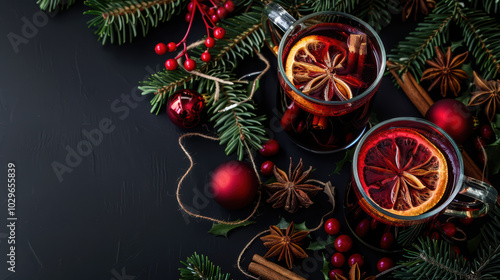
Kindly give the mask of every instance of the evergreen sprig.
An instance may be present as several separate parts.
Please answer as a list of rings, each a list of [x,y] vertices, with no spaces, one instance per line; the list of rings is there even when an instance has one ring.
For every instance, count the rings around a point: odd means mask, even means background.
[[[192,256],[188,257],[186,261],[181,261],[181,263],[184,267],[179,268],[180,274],[180,280],[230,280],[230,274],[226,273],[222,273],[221,268],[215,265],[209,260],[207,256],[199,255],[195,252]]]
[[[64,8],[68,8],[76,2],[76,0],[37,0],[37,3],[42,11],[43,10],[50,12],[57,10],[57,8],[61,6]]]
[[[216,45],[211,49],[212,57],[211,61],[207,63],[203,62],[199,58],[202,52],[207,48],[202,44],[190,51],[195,55],[191,56],[200,67],[196,70],[205,74],[210,69],[215,69],[215,72],[223,72],[233,70],[237,65],[244,58],[253,54],[262,47],[265,36],[261,27],[261,14],[262,8],[254,7],[248,12],[226,20],[220,24],[226,31],[225,39],[216,41]],[[165,103],[169,96],[179,88],[193,87],[193,82],[200,80],[199,77],[180,68],[173,71],[161,71],[152,75],[147,81],[143,81],[139,88],[142,92],[142,95],[155,94],[150,102],[152,106],[151,111],[157,114]],[[201,89],[201,92],[212,92],[207,89]]]
[[[398,0],[369,0],[365,1],[361,1],[361,2],[352,13],[354,15],[364,20],[378,32],[385,26],[389,24],[392,18],[393,14],[397,13],[400,4]]]
[[[313,9],[314,12],[327,11],[336,11],[340,12],[349,13],[353,11],[357,6],[359,4],[359,0],[319,0],[321,1],[315,0],[307,0],[307,3],[309,3]]]
[[[88,0],[83,3],[88,6],[91,10],[84,12],[95,17],[88,22],[89,27],[97,27],[95,32],[104,45],[108,39],[112,43],[116,42],[120,45],[128,41],[130,42],[136,37],[140,35],[145,36],[153,27],[157,27],[159,23],[169,20],[173,15],[178,14],[188,1],[176,0]]]
[[[481,241],[476,252],[477,252],[473,264],[475,274],[478,275],[484,279],[500,279],[500,208],[496,206],[487,213],[490,219],[488,223],[484,224],[481,229]]]
[[[488,13],[495,13],[500,12],[500,1],[496,0],[470,0],[468,1],[474,5],[473,7],[477,9],[483,9]]]

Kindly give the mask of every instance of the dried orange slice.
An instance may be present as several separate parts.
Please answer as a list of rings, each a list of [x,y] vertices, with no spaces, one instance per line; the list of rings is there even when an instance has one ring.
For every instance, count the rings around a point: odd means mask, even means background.
[[[410,129],[396,128],[380,132],[372,137],[359,151],[358,166],[358,173],[363,189],[376,204],[389,212],[404,216],[413,216],[422,214],[434,207],[441,199],[446,189],[448,178],[448,167],[445,157],[438,148],[422,135]]]
[[[338,100],[342,101],[350,99],[354,96],[351,87],[358,88],[365,86],[362,81],[346,72],[347,62],[349,51],[348,47],[346,43],[329,37],[318,35],[309,35],[299,40],[291,49],[287,56],[285,67],[285,73],[288,79],[294,86],[305,94],[316,97],[327,101],[334,100]]]

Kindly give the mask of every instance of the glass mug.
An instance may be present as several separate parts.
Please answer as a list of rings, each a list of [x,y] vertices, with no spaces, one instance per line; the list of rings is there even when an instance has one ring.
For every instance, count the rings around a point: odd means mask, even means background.
[[[432,123],[422,119],[405,117],[392,119],[379,123],[368,131],[361,139],[354,152],[353,161],[351,186],[355,194],[357,202],[363,211],[384,224],[395,226],[413,226],[432,221],[442,214],[461,218],[470,217],[474,218],[484,216],[496,202],[498,194],[495,188],[484,182],[465,176],[463,161],[459,148],[449,135],[440,128]],[[378,205],[364,189],[360,177],[367,178],[367,173],[359,174],[365,171],[362,160],[363,156],[359,151],[363,151],[363,145],[369,146],[381,133],[391,130],[400,131],[405,129],[418,133],[433,144],[442,154],[446,160],[448,170],[446,186],[439,201],[430,209],[420,214],[412,216],[401,215],[390,212]],[[404,162],[404,158],[398,153],[399,162]],[[417,158],[420,154],[415,152],[413,157]],[[404,147],[398,150],[403,151]]]
[[[319,153],[329,153],[346,149],[354,144],[361,137],[368,123],[373,96],[377,90],[384,73],[386,58],[384,47],[377,33],[365,22],[348,14],[337,12],[318,12],[296,20],[279,5],[271,2],[264,8],[264,16],[285,33],[280,39],[278,49],[270,47],[278,57],[278,75],[281,92],[278,103],[278,110],[282,113],[281,126],[296,144],[307,150]],[[310,71],[305,69],[321,69],[318,73],[307,72],[307,81],[299,80],[293,71]],[[313,68],[301,68],[300,62],[295,63],[295,59],[313,61]],[[319,75],[323,75],[320,83],[311,81]],[[300,44],[304,42],[304,48],[293,47]],[[309,57],[303,58],[305,52]]]

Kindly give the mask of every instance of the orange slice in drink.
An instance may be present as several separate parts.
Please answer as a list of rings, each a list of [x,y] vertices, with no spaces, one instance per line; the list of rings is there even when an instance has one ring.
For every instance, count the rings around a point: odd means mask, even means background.
[[[403,216],[414,216],[422,214],[434,207],[441,199],[446,189],[448,178],[448,169],[446,159],[439,149],[421,134],[409,129],[397,128],[387,130],[373,136],[359,151],[358,166],[358,173],[363,189],[374,202],[386,211]]]
[[[327,101],[333,100],[344,101],[353,98],[352,88],[360,88],[366,85],[358,78],[345,72],[347,69],[349,49],[346,43],[329,37],[318,35],[309,35],[299,40],[291,49],[287,56],[285,67],[285,74],[289,81],[298,89],[305,94]]]

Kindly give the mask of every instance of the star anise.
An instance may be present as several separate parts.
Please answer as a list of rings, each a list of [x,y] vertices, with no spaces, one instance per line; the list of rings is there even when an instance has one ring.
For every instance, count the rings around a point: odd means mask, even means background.
[[[292,160],[290,157],[290,163],[288,173],[288,175],[282,170],[275,166],[273,172],[277,180],[277,182],[270,183],[265,186],[270,193],[272,193],[271,197],[266,201],[269,203],[273,203],[273,208],[280,208],[284,206],[285,210],[291,213],[295,213],[299,207],[307,208],[314,203],[312,202],[309,196],[314,195],[323,188],[307,183],[312,169],[311,165],[307,171],[303,172],[303,163],[301,158],[298,164],[292,172]]]
[[[436,53],[436,61],[428,60],[425,62],[432,67],[424,71],[421,80],[431,80],[433,81],[428,90],[429,91],[439,84],[441,93],[444,98],[447,94],[449,89],[456,97],[461,89],[461,81],[469,77],[466,72],[460,69],[468,55],[468,51],[465,52],[453,58],[452,55],[451,48],[449,46],[445,56],[438,46],[435,47]]]
[[[413,13],[414,19],[416,21],[419,14],[424,15],[422,16],[427,16],[431,10],[435,8],[436,4],[437,3],[433,0],[402,0],[402,4],[404,5],[402,13],[402,18],[403,22],[406,21]]]
[[[266,236],[260,238],[264,243],[265,248],[266,246],[269,250],[263,258],[278,256],[278,261],[285,259],[288,267],[290,270],[292,267],[294,257],[299,258],[307,258],[308,256],[304,250],[300,246],[299,242],[305,238],[309,233],[308,231],[295,231],[293,222],[291,222],[287,229],[284,232],[276,226],[270,226],[270,234]]]
[[[500,80],[492,81],[487,81],[479,77],[475,71],[474,73],[474,84],[477,90],[478,91],[472,92],[472,96],[469,102],[468,106],[484,106],[484,110],[486,115],[490,122],[492,121],[498,111],[500,111]]]
[[[349,278],[347,278],[338,274],[335,274],[335,279],[338,280],[361,280],[363,276],[364,278],[364,272],[362,275],[361,273],[357,263],[355,263],[355,264],[351,266],[351,268],[349,272]],[[370,276],[366,278],[363,279],[366,280],[371,280],[375,279],[375,276]]]

